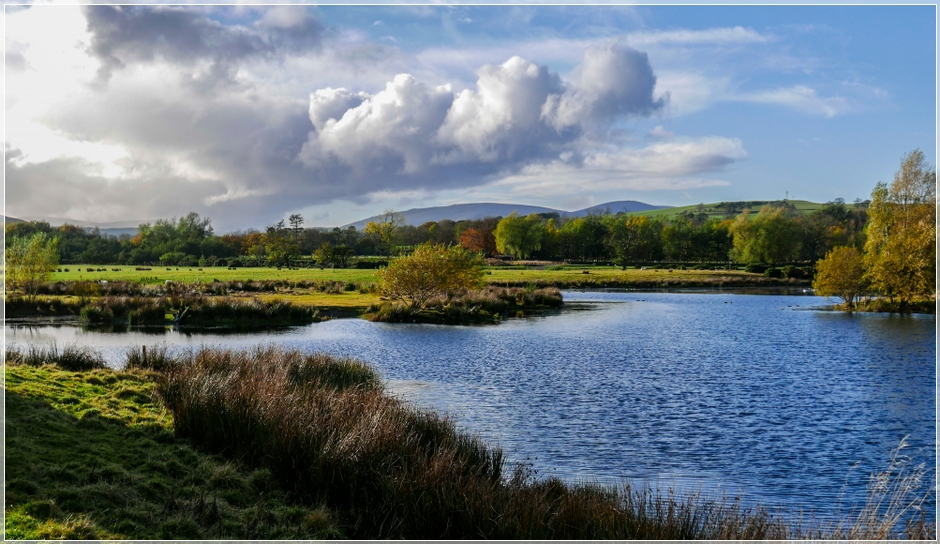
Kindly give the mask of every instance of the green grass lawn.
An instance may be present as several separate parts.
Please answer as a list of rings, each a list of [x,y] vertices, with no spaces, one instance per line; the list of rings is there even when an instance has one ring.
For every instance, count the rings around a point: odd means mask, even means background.
[[[203,454],[172,434],[172,417],[152,396],[156,374],[142,371],[121,372],[106,370],[71,372],[52,367],[6,366],[6,472],[5,537],[9,539],[316,539],[342,536],[327,509],[301,504],[275,486],[268,470],[252,470],[217,456]]]
[[[240,268],[232,271],[224,267],[189,268],[185,267],[154,267],[149,271],[138,271],[132,266],[61,265],[60,269],[70,270],[51,274],[50,281],[105,280],[140,281],[146,283],[162,283],[169,279],[176,282],[246,281],[284,280],[289,281],[340,281],[366,285],[379,282],[377,270],[341,269],[303,269],[293,270],[269,268]],[[724,277],[743,278],[760,276],[735,270],[686,270],[652,269],[648,270],[630,269],[625,271],[615,266],[604,266],[590,267],[567,265],[559,265],[540,268],[523,269],[516,267],[487,267],[486,282],[582,281],[634,281],[641,282],[671,280],[697,281]],[[345,293],[341,295],[322,294],[325,299],[340,296],[351,302],[342,302],[338,304],[348,305],[358,298],[353,294]],[[87,272],[87,268],[96,268],[94,272]]]
[[[96,265],[77,264],[79,265],[59,265],[60,272],[51,273],[50,281],[108,280],[113,281],[131,281],[149,283],[162,283],[168,280],[179,282],[245,281],[277,280],[298,281],[345,281],[359,283],[371,283],[377,281],[377,270],[363,269],[332,269],[306,268],[293,270],[262,267],[245,267],[232,270],[225,267],[176,267],[154,266],[147,270],[136,270],[134,266]]]

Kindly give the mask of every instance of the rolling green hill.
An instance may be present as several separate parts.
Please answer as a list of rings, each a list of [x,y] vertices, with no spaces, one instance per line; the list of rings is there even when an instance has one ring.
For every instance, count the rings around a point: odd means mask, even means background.
[[[628,212],[627,215],[655,217],[666,219],[689,213],[693,214],[704,213],[710,217],[725,218],[733,218],[740,214],[744,208],[748,208],[752,214],[756,214],[766,204],[781,204],[785,202],[795,207],[797,211],[804,213],[811,212],[822,208],[825,204],[801,200],[779,200],[777,201],[746,201],[722,202],[665,208],[655,210],[632,212]]]

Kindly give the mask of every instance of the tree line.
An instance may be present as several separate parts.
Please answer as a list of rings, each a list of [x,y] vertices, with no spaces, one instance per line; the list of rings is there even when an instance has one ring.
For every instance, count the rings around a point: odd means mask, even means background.
[[[605,213],[572,218],[550,213],[456,221],[446,220],[406,226],[402,216],[390,210],[360,231],[354,227],[327,229],[304,228],[300,214],[268,227],[263,231],[252,230],[216,235],[209,220],[193,212],[179,219],[164,219],[140,225],[136,235],[110,236],[97,230],[68,225],[53,227],[45,222],[7,223],[6,228],[7,249],[19,239],[42,233],[57,240],[59,263],[189,266],[284,266],[311,264],[341,267],[351,266],[356,256],[396,256],[424,243],[459,245],[488,257],[507,256],[519,259],[588,262],[613,262],[623,266],[637,262],[727,262],[776,264],[790,262],[813,263],[836,245],[864,249],[867,207],[834,201],[811,213],[801,213],[784,200],[752,214],[746,207],[735,219],[709,217],[705,212],[687,213],[668,219],[638,215]]]

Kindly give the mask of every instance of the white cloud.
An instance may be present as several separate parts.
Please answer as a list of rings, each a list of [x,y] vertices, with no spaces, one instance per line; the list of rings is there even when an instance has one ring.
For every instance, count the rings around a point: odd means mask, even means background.
[[[781,105],[811,115],[821,115],[827,117],[832,117],[850,111],[850,105],[844,98],[836,96],[830,97],[820,97],[813,88],[802,85],[792,87],[740,94],[736,99],[741,101]]]
[[[658,143],[639,149],[626,149],[610,153],[589,154],[579,165],[559,160],[546,164],[529,165],[518,173],[506,176],[495,182],[490,187],[520,195],[561,196],[578,194],[587,188],[596,192],[629,190],[642,191],[683,190],[729,185],[726,181],[703,176],[721,171],[748,156],[739,140],[720,137],[706,137],[695,139],[683,139],[673,142]]]
[[[433,149],[427,145],[428,140],[442,124],[453,101],[453,94],[447,85],[432,88],[418,82],[410,75],[400,74],[381,91],[373,96],[363,95],[353,96],[343,89],[337,90],[329,89],[317,91],[311,95],[310,118],[317,130],[301,153],[302,160],[316,169],[318,162],[334,157],[354,169],[355,175],[370,176],[391,169],[392,173],[413,174],[426,168],[433,155]],[[357,103],[355,106],[339,113],[336,106]]]
[[[626,40],[630,45],[637,46],[662,45],[698,45],[709,44],[724,45],[762,43],[773,41],[773,36],[761,34],[752,29],[736,26],[698,30],[682,30],[631,33],[626,36]]]

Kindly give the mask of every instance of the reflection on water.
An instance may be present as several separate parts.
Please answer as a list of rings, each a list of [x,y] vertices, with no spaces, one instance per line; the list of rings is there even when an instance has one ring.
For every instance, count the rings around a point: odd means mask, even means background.
[[[165,342],[181,350],[207,344],[238,348],[266,340],[309,351],[325,351],[362,358],[380,368],[394,394],[453,415],[459,425],[504,448],[511,460],[531,462],[539,472],[574,480],[616,481],[622,476],[716,492],[743,493],[745,499],[833,515],[841,499],[844,512],[863,501],[868,475],[886,467],[890,450],[909,434],[909,455],[933,468],[936,457],[935,317],[800,311],[829,304],[813,296],[756,296],[726,293],[566,292],[571,307],[592,311],[569,311],[485,327],[377,324],[361,320],[338,320],[273,333],[218,336],[167,331],[159,337],[141,332],[101,334],[72,327],[6,328],[7,342],[57,341],[95,345],[117,366],[127,346]]]

